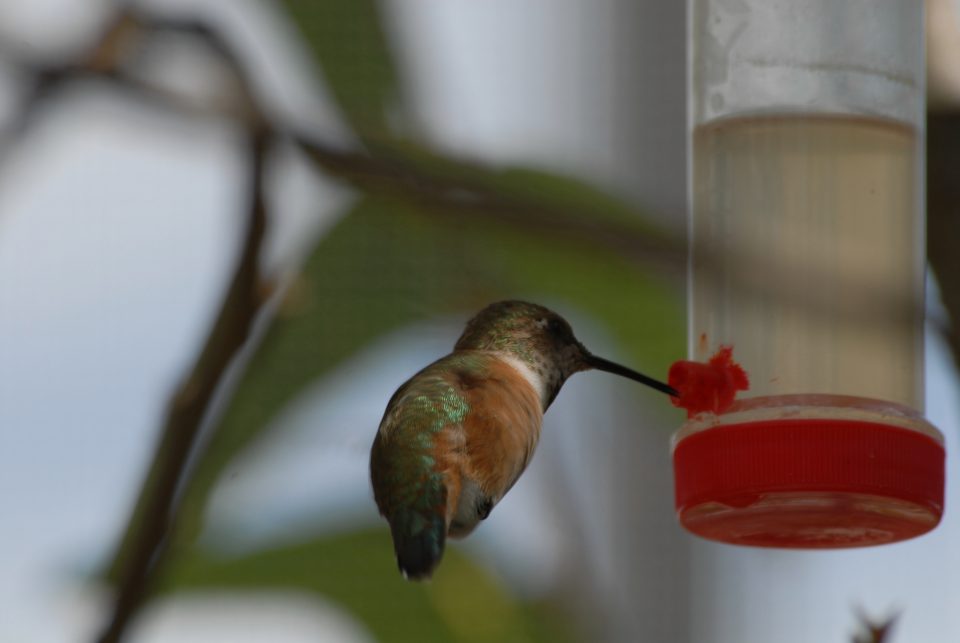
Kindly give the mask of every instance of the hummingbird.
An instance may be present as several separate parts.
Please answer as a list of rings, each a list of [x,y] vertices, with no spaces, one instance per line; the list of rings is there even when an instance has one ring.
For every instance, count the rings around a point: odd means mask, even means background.
[[[379,512],[389,523],[399,571],[408,579],[418,580],[430,577],[443,556],[446,538],[461,538],[470,534],[514,485],[530,461],[539,440],[543,416],[570,375],[593,368],[629,378],[675,397],[678,392],[667,384],[590,353],[575,337],[570,324],[560,315],[540,305],[514,300],[492,303],[470,319],[451,353],[425,367],[400,386],[390,399],[373,442],[370,459],[371,483]]]

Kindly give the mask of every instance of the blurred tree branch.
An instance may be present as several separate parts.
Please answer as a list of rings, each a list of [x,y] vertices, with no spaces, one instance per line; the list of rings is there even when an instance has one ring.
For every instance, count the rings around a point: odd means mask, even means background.
[[[199,357],[172,397],[151,464],[115,559],[117,568],[110,571],[116,583],[113,613],[99,639],[104,643],[120,641],[129,622],[148,594],[153,574],[163,560],[176,509],[176,497],[210,404],[223,376],[244,343],[261,306],[259,258],[267,224],[265,179],[272,134],[263,126],[264,120],[248,95],[244,124],[249,171],[245,238],[230,285]],[[3,153],[7,153],[29,130],[43,111],[66,85],[87,79],[107,80],[153,101],[171,98],[125,75],[122,67],[133,40],[144,33],[150,23],[143,15],[124,5],[116,10],[92,44],[73,59],[59,64],[32,62],[4,44],[0,50],[28,82],[19,108],[0,136]],[[154,27],[192,33],[229,64],[231,71],[241,79],[241,88],[250,88],[238,59],[222,40],[200,23],[166,24],[161,21]]]
[[[130,619],[147,596],[152,574],[163,561],[176,509],[176,496],[211,402],[228,367],[245,343],[262,304],[259,259],[267,224],[267,209],[265,193],[265,178],[270,142],[263,132],[255,130],[248,133],[249,185],[245,240],[226,296],[197,361],[170,401],[154,457],[128,525],[129,532],[121,544],[121,551],[115,558],[121,568],[114,570],[117,579],[116,596],[113,614],[99,641],[104,643],[119,642]]]

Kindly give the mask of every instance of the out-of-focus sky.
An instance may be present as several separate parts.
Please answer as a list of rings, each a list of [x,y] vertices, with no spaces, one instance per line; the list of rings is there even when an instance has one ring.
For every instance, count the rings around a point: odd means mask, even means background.
[[[241,167],[233,153],[229,132],[211,126],[170,121],[103,97],[81,97],[50,113],[0,170],[0,570],[0,641],[45,643],[86,640],[98,625],[101,596],[81,581],[109,550],[138,488],[167,396],[201,340],[232,258]],[[609,147],[580,139],[615,112],[621,77],[608,77],[609,95],[584,97],[576,89],[594,75],[602,53],[578,51],[576,43],[598,41],[583,30],[604,30],[613,2],[540,1],[523,3],[422,0],[406,4],[397,33],[421,44],[407,52],[408,63],[423,73],[413,82],[426,128],[447,149],[468,150],[495,160],[529,161],[582,174],[671,210],[678,187],[655,194],[654,179],[629,175],[654,145],[682,166],[682,154],[662,131],[640,140],[645,150],[628,165]],[[842,639],[852,628],[855,605],[879,615],[888,609],[905,609],[897,641],[948,641],[960,628],[960,561],[955,514],[949,510],[935,533],[909,543],[854,552],[802,553],[730,548],[692,540],[692,640],[799,642]],[[221,528],[237,527],[252,542],[282,534],[310,509],[341,510],[346,519],[377,520],[366,483],[366,450],[382,410],[356,400],[387,396],[411,371],[449,349],[461,320],[439,320],[429,327],[409,329],[358,356],[284,419],[293,443],[249,457],[236,481],[219,490],[212,514]],[[530,593],[549,582],[562,544],[550,540],[556,517],[541,499],[550,493],[549,467],[585,468],[582,401],[612,395],[602,381],[579,376],[570,383],[548,417],[548,431],[530,471],[467,545]],[[137,643],[208,641],[281,641],[365,641],[369,636],[349,618],[306,597],[240,596],[232,599],[174,600],[149,611],[137,633]],[[254,2],[153,2],[155,6],[194,7],[223,16],[240,37],[257,43],[255,62],[271,69],[271,95],[297,118],[324,120],[318,90],[288,47],[282,27]],[[80,2],[53,0],[26,2],[0,1],[0,36],[32,47],[65,40],[91,23]],[[957,383],[944,346],[931,337],[927,359],[928,417],[946,434],[950,454],[958,449]],[[281,198],[290,221],[273,242],[278,251],[319,220],[316,188],[293,166]],[[602,553],[606,534],[587,533],[600,578],[616,578],[618,562]],[[516,103],[503,88],[518,87],[544,77],[542,103]],[[600,354],[616,350],[585,320],[572,320]],[[646,119],[683,106],[658,107],[653,87]],[[544,68],[563,64],[571,74],[538,75]],[[258,504],[273,511],[252,521],[249,508]],[[11,95],[10,79],[0,72],[0,95]],[[317,414],[338,431],[317,432]],[[951,476],[947,503],[956,497],[957,481]],[[492,58],[486,35],[499,37]]]

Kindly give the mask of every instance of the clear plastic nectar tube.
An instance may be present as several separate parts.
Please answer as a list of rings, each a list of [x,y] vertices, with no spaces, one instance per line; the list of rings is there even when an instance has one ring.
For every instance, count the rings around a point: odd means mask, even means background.
[[[751,375],[750,397],[808,394],[853,396],[885,401],[923,412],[923,333],[924,225],[922,210],[923,39],[921,2],[897,0],[744,0],[733,3],[718,0],[691,0],[692,250],[689,339],[692,358],[704,361],[720,344],[734,344],[737,357]]]
[[[925,264],[923,198],[924,43],[922,2],[897,0],[689,0],[691,179],[689,318],[690,358],[703,362],[722,345],[733,345],[736,359],[750,374],[751,390],[725,415],[688,420],[677,439],[717,426],[802,420],[867,422],[918,432],[942,444],[940,433],[923,419],[923,301]]]

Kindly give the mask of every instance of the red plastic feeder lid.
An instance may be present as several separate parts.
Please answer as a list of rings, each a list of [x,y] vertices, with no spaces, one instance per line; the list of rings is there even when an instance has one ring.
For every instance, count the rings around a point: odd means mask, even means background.
[[[943,509],[945,451],[942,445],[926,434],[905,428],[864,421],[807,418],[757,421],[711,427],[689,435],[677,442],[673,454],[677,513],[682,524],[692,532],[706,538],[735,544],[795,548],[834,548],[881,544],[907,539],[929,531],[938,525]]]

